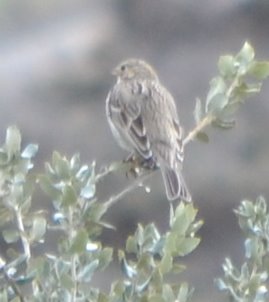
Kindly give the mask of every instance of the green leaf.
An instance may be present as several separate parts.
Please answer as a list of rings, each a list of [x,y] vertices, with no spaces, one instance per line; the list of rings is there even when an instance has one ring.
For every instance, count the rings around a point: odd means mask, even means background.
[[[142,225],[140,224],[138,224],[137,229],[135,233],[135,237],[136,241],[139,246],[142,246],[144,241],[144,230]]]
[[[255,259],[257,264],[257,255],[261,260],[261,254],[260,256],[261,251],[262,253],[264,252],[263,249],[262,245],[259,244],[259,239],[257,238],[247,238],[245,241],[245,257],[248,259],[253,259],[255,262]]]
[[[242,99],[243,97],[245,98],[253,95],[254,94],[259,93],[261,89],[262,85],[262,83],[251,83],[245,84],[247,83],[242,83],[237,89]]]
[[[49,179],[46,175],[42,175],[38,178],[41,189],[52,199],[58,199],[60,194],[59,190],[58,190],[54,187]]]
[[[141,293],[147,290],[148,287],[152,278],[151,274],[148,276],[146,276],[142,278],[143,279],[138,281],[140,281],[136,286],[136,291],[139,293]]]
[[[159,252],[155,250],[157,249],[156,248],[160,239],[160,235],[156,227],[152,222],[151,224],[147,225],[144,230],[144,231],[143,250],[146,251],[155,252]]]
[[[42,239],[46,232],[46,228],[47,224],[46,219],[40,216],[36,216],[38,217],[34,217],[33,223],[32,225],[32,229],[30,234],[32,242],[33,241],[38,241]]]
[[[168,254],[172,254],[176,251],[176,247],[177,235],[174,233],[168,232],[166,235],[164,247],[164,253]]]
[[[153,286],[157,289],[161,289],[164,283],[164,277],[158,269],[155,269],[151,275],[151,284],[149,284]]]
[[[172,254],[166,253],[165,253],[161,260],[160,264],[159,265],[160,272],[163,274],[166,274],[172,270],[173,264],[173,259],[171,255]]]
[[[177,248],[177,252],[179,256],[183,256],[187,255],[192,252],[192,251],[196,249],[196,248],[199,244],[201,240],[200,239],[200,238],[195,237],[193,238],[185,238],[179,242],[178,241]]]
[[[152,266],[155,266],[154,261],[153,255],[154,254],[145,252],[140,255],[139,256],[139,260],[137,264],[137,269],[140,270],[142,270],[141,269],[146,271],[147,269],[151,269]]]
[[[151,302],[166,302],[168,301],[159,295],[161,294],[157,295],[159,294],[155,294],[151,296],[150,296],[148,300],[146,301]]]
[[[212,79],[210,83],[210,89],[207,96],[206,101],[206,112],[210,112],[212,109],[216,108],[216,104],[214,107],[214,102],[218,103],[218,98],[221,99],[222,99],[225,94],[226,90],[226,84],[222,77],[216,77]],[[211,104],[212,100],[213,100],[213,104]],[[215,99],[217,100],[214,101],[214,98]],[[209,107],[211,106],[212,108]]]
[[[198,97],[196,100],[196,103],[194,111],[194,118],[197,125],[202,119],[203,117],[202,106],[201,101]]]
[[[225,120],[232,120],[234,119],[234,115],[237,110],[238,110],[240,106],[241,98],[242,97],[238,96],[234,98],[226,105],[218,116],[218,119]]]
[[[60,278],[59,282],[60,280],[60,285],[69,292],[74,288],[75,284],[74,285],[75,280],[72,280],[72,279],[71,275],[67,273],[62,273],[64,274],[61,274]]]
[[[217,127],[221,129],[228,130],[234,127],[236,123],[235,120],[225,120],[227,121],[223,120],[217,119],[212,122],[212,126]]]
[[[101,292],[100,294],[99,292],[99,294],[97,302],[107,302],[111,301],[109,297],[105,294]]]
[[[150,302],[167,302],[167,300],[163,298],[159,293],[159,295],[157,294],[153,294],[152,297],[151,295],[147,301]]]
[[[252,63],[248,71],[248,75],[249,74],[255,77],[260,80],[266,79],[269,75],[269,62],[267,61],[260,61],[258,62],[256,61]]]
[[[224,107],[228,104],[229,100],[225,93],[218,93],[220,94],[215,94],[210,100],[207,105],[207,112],[209,112],[218,113],[222,111]]]
[[[115,298],[115,294],[117,297],[121,297],[123,294],[125,290],[125,284],[123,282],[119,281],[116,281],[112,283],[111,289],[111,293]],[[113,299],[112,301],[118,301],[114,299]]]
[[[4,206],[3,207],[0,203],[0,227],[1,227],[7,223],[13,221],[14,217],[11,211]]]
[[[204,223],[203,220],[200,220],[196,222],[191,224],[190,228],[189,229],[189,234],[192,235],[196,234],[201,227],[202,227]]]
[[[94,197],[95,193],[95,184],[90,183],[88,184],[81,189],[80,196],[86,199],[90,199]]]
[[[36,144],[29,144],[23,151],[21,155],[23,157],[21,158],[29,159],[33,158],[36,154],[38,150],[38,145]]]
[[[86,247],[88,240],[88,236],[87,232],[83,229],[81,229],[77,234],[73,240],[70,250],[71,253],[76,253],[80,254],[86,251]]]
[[[5,144],[9,160],[15,155],[19,154],[21,147],[21,135],[19,129],[15,126],[9,126],[6,132],[6,142]]]
[[[78,274],[77,277],[79,282],[90,282],[94,273],[98,267],[99,265],[99,260],[97,259],[95,259],[85,266],[83,268]]]
[[[162,290],[162,295],[165,300],[165,302],[175,302],[176,300],[172,287],[168,284],[164,284]]]
[[[267,205],[266,201],[263,196],[259,196],[256,200],[255,205],[255,209],[258,215],[267,215]]]
[[[62,157],[61,156],[58,152],[54,151],[52,156],[52,160],[53,166],[56,172],[61,179],[69,179],[70,177],[70,170],[69,163],[66,158]]]
[[[81,181],[83,181],[89,177],[91,173],[89,169],[88,165],[84,165],[82,166],[81,166],[79,170],[78,170],[76,174],[76,178],[80,180]]]
[[[136,254],[138,252],[138,248],[137,243],[134,237],[135,236],[129,236],[126,243],[126,250],[128,253],[132,253]]]
[[[8,155],[4,150],[0,149],[0,166],[2,165],[6,165],[8,162]]]
[[[65,185],[63,190],[63,194],[62,198],[63,206],[67,206],[66,207],[74,205],[77,201],[77,197],[76,193],[74,189],[71,185]]]
[[[137,271],[131,264],[130,266],[126,260],[124,252],[121,250],[118,251],[118,256],[121,266],[122,270],[124,273],[128,278],[132,278],[137,275]]]
[[[184,283],[181,284],[180,288],[178,293],[177,300],[181,302],[185,302],[189,301],[189,300],[193,293],[193,289],[189,289],[189,288],[188,284],[184,282]]]
[[[89,219],[93,221],[94,222],[99,222],[103,215],[106,213],[107,209],[108,209],[106,204],[104,203],[94,203],[90,209],[89,214]]]
[[[8,291],[7,287],[6,289],[2,288],[4,289],[1,289],[0,294],[0,301],[3,302],[8,302],[9,301],[8,298],[7,289]]]
[[[181,216],[184,215],[185,210],[186,212],[186,207],[187,207],[182,201],[176,208],[176,210],[173,218],[175,218],[171,221],[174,223],[176,218]],[[173,224],[171,224],[170,226],[171,228]]]
[[[172,270],[171,272],[175,274],[179,274],[186,270],[186,266],[182,264],[174,263],[173,262]]]
[[[80,167],[80,157],[79,153],[77,153],[73,155],[70,161],[70,167],[74,173],[77,173]]]
[[[224,55],[226,56],[221,56],[218,63],[218,68],[221,75],[227,78],[229,78],[233,77],[236,73],[236,66],[234,57],[230,55]]]
[[[108,247],[107,247],[100,251],[99,256],[99,270],[104,270],[107,266],[113,259],[113,249]]]
[[[7,228],[2,231],[2,233],[3,237],[6,243],[8,243],[8,244],[17,242],[20,238],[19,231],[17,229],[13,228],[14,229],[10,228]]]
[[[189,227],[191,222],[189,219],[189,217],[186,213],[182,213],[182,214],[177,216],[173,224],[172,228],[172,232],[174,232],[178,235],[182,235],[185,236],[185,234]]]
[[[208,143],[209,142],[209,138],[207,134],[205,132],[201,132],[201,131],[197,133],[196,138],[200,141],[204,143]]]
[[[185,234],[190,225],[195,219],[197,212],[197,211],[192,204],[188,204],[186,205],[182,203],[176,208],[175,215],[175,219],[174,223],[172,227],[172,231],[178,233],[176,234],[181,235]]]
[[[14,260],[6,265],[5,269],[12,269],[16,268],[16,270],[18,270],[25,266],[25,264],[27,260],[27,256],[24,254],[18,255],[17,251],[11,248],[6,251],[8,257],[13,258],[11,259],[15,259]]]
[[[245,42],[242,48],[239,52],[236,57],[236,59],[240,64],[247,65],[251,62],[252,62],[255,56],[255,53],[253,47],[247,42]]]

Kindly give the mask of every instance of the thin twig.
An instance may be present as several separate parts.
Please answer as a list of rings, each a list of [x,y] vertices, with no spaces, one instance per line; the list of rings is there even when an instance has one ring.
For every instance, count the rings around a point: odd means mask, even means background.
[[[117,194],[116,194],[112,196],[106,201],[104,203],[107,207],[108,208],[112,205],[114,204],[121,199],[128,193],[132,191],[143,184],[143,182],[153,175],[156,170],[151,170],[151,171],[146,173],[139,177],[133,182]]]
[[[26,235],[24,227],[21,213],[20,209],[14,209],[14,211],[18,228],[20,235],[21,240],[23,249],[24,250],[24,254],[26,257],[27,262],[30,258],[31,257],[30,244],[28,240],[27,235]]]
[[[229,99],[231,98],[233,91],[236,87],[237,85],[238,87],[239,78],[238,74],[234,79],[230,85],[231,86],[227,89],[226,93],[226,97]]]
[[[111,166],[104,168],[103,171],[99,172],[96,176],[95,178],[95,182],[98,183],[101,179],[110,174],[113,170],[110,168]]]
[[[99,172],[95,177],[95,182],[98,183],[101,179],[105,177],[111,173],[115,171],[123,170],[128,171],[130,169],[130,165],[132,164],[125,162],[113,162],[113,163],[109,165],[110,166],[104,168],[103,171]]]
[[[194,129],[190,131],[183,141],[183,146],[187,145],[187,144],[195,138],[199,132],[201,132],[204,128],[212,123],[213,120],[214,122],[215,117],[210,114],[203,118],[199,124],[197,124],[197,125]]]
[[[187,144],[195,138],[199,132],[200,132],[206,127],[212,123],[216,118],[213,114],[208,113],[196,126],[193,130],[191,130],[185,138],[183,142],[183,146],[187,145]],[[230,85],[227,89],[226,94],[225,94],[228,100],[231,99],[234,89],[238,86],[239,76],[238,74],[233,80]]]

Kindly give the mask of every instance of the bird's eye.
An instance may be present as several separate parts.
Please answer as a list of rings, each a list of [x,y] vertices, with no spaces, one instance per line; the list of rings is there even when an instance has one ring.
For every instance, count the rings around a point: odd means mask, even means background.
[[[121,71],[125,71],[126,70],[126,66],[124,65],[121,66]]]

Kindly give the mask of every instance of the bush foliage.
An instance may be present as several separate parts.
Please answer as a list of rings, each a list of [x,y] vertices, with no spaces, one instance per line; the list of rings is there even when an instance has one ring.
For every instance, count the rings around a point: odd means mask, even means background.
[[[33,159],[38,151],[38,145],[30,144],[22,148],[20,131],[15,125],[7,128],[5,141],[0,149],[0,214],[1,236],[7,247],[1,254],[0,263],[0,301],[91,301],[102,302],[145,301],[168,302],[177,301],[184,302],[191,301],[194,289],[185,282],[171,283],[170,275],[180,275],[185,268],[183,261],[185,256],[191,253],[199,245],[201,238],[196,234],[204,223],[196,217],[198,211],[192,203],[166,204],[170,206],[169,229],[162,234],[153,223],[146,225],[138,224],[135,234],[128,236],[124,250],[117,250],[103,244],[100,236],[105,228],[113,228],[103,217],[117,201],[133,190],[153,172],[136,167],[139,171],[138,178],[120,193],[103,202],[97,197],[95,188],[97,183],[118,169],[129,169],[124,163],[112,164],[105,170],[98,172],[94,162],[89,165],[82,164],[77,153],[69,159],[57,152],[53,153],[51,161],[45,164],[44,172],[37,175],[34,169]],[[252,96],[260,91],[262,80],[269,76],[269,62],[255,61],[255,55],[252,47],[247,41],[236,56],[226,55],[221,57],[218,64],[219,75],[211,81],[210,88],[205,101],[197,100],[194,112],[195,126],[184,139],[185,145],[195,138],[208,142],[209,138],[205,131],[207,126],[229,129],[234,126],[236,112],[247,97]],[[269,248],[269,217],[266,200],[260,196],[256,201],[242,201],[236,212],[241,230],[245,236],[245,261],[238,270],[227,257],[223,265],[224,276],[216,280],[217,286],[228,294],[230,301],[260,301],[268,301]],[[96,272],[105,274],[112,259],[117,260],[123,274],[123,279],[111,281],[110,292],[106,293],[92,286],[91,281]],[[38,201],[34,190],[41,188],[51,203],[53,209],[52,214],[45,210],[34,211],[32,205]],[[37,255],[32,251],[38,246],[45,247],[48,237],[57,234],[57,245],[54,252],[46,251]]]

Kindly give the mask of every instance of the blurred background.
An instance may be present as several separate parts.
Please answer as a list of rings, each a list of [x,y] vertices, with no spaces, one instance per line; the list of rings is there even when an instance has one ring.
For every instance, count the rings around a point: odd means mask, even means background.
[[[25,143],[34,142],[39,144],[36,170],[42,171],[44,162],[50,159],[53,149],[69,156],[79,151],[83,162],[90,163],[95,159],[99,168],[113,161],[123,159],[126,155],[113,140],[105,116],[105,101],[107,93],[115,80],[110,73],[113,67],[120,61],[129,57],[145,58],[158,70],[160,78],[174,96],[178,105],[180,118],[186,132],[194,126],[193,113],[196,96],[205,99],[211,78],[217,74],[217,62],[220,55],[238,52],[246,39],[255,47],[257,59],[269,60],[268,32],[269,28],[269,5],[267,1],[220,0],[205,0],[200,3],[194,0],[113,0],[79,0],[37,1],[1,0],[0,8],[0,137],[3,142],[6,126],[17,123],[22,132]],[[205,222],[201,231],[202,243],[186,260],[188,268],[179,281],[186,280],[196,288],[193,301],[227,301],[214,285],[214,278],[222,275],[221,264],[226,256],[231,257],[236,265],[240,266],[243,259],[243,240],[233,210],[243,198],[255,199],[260,193],[269,199],[268,179],[269,175],[268,151],[269,147],[269,104],[267,99],[269,95],[269,82],[265,82],[262,92],[254,99],[247,102],[239,111],[236,127],[231,131],[209,130],[210,144],[195,142],[188,144],[185,152],[184,175],[199,211],[199,215]],[[108,213],[106,219],[117,227],[118,232],[106,231],[103,237],[107,244],[122,247],[128,235],[135,230],[138,222],[146,223],[153,222],[163,231],[167,228],[169,208],[161,178],[157,173],[151,181],[151,195],[138,189],[116,204]],[[106,178],[97,189],[101,201],[126,186],[125,176],[119,173],[115,176]],[[121,274],[116,265],[112,265],[108,273],[97,277],[94,284],[108,290],[111,281]],[[50,201],[37,198],[43,202],[36,207],[46,207]]]

